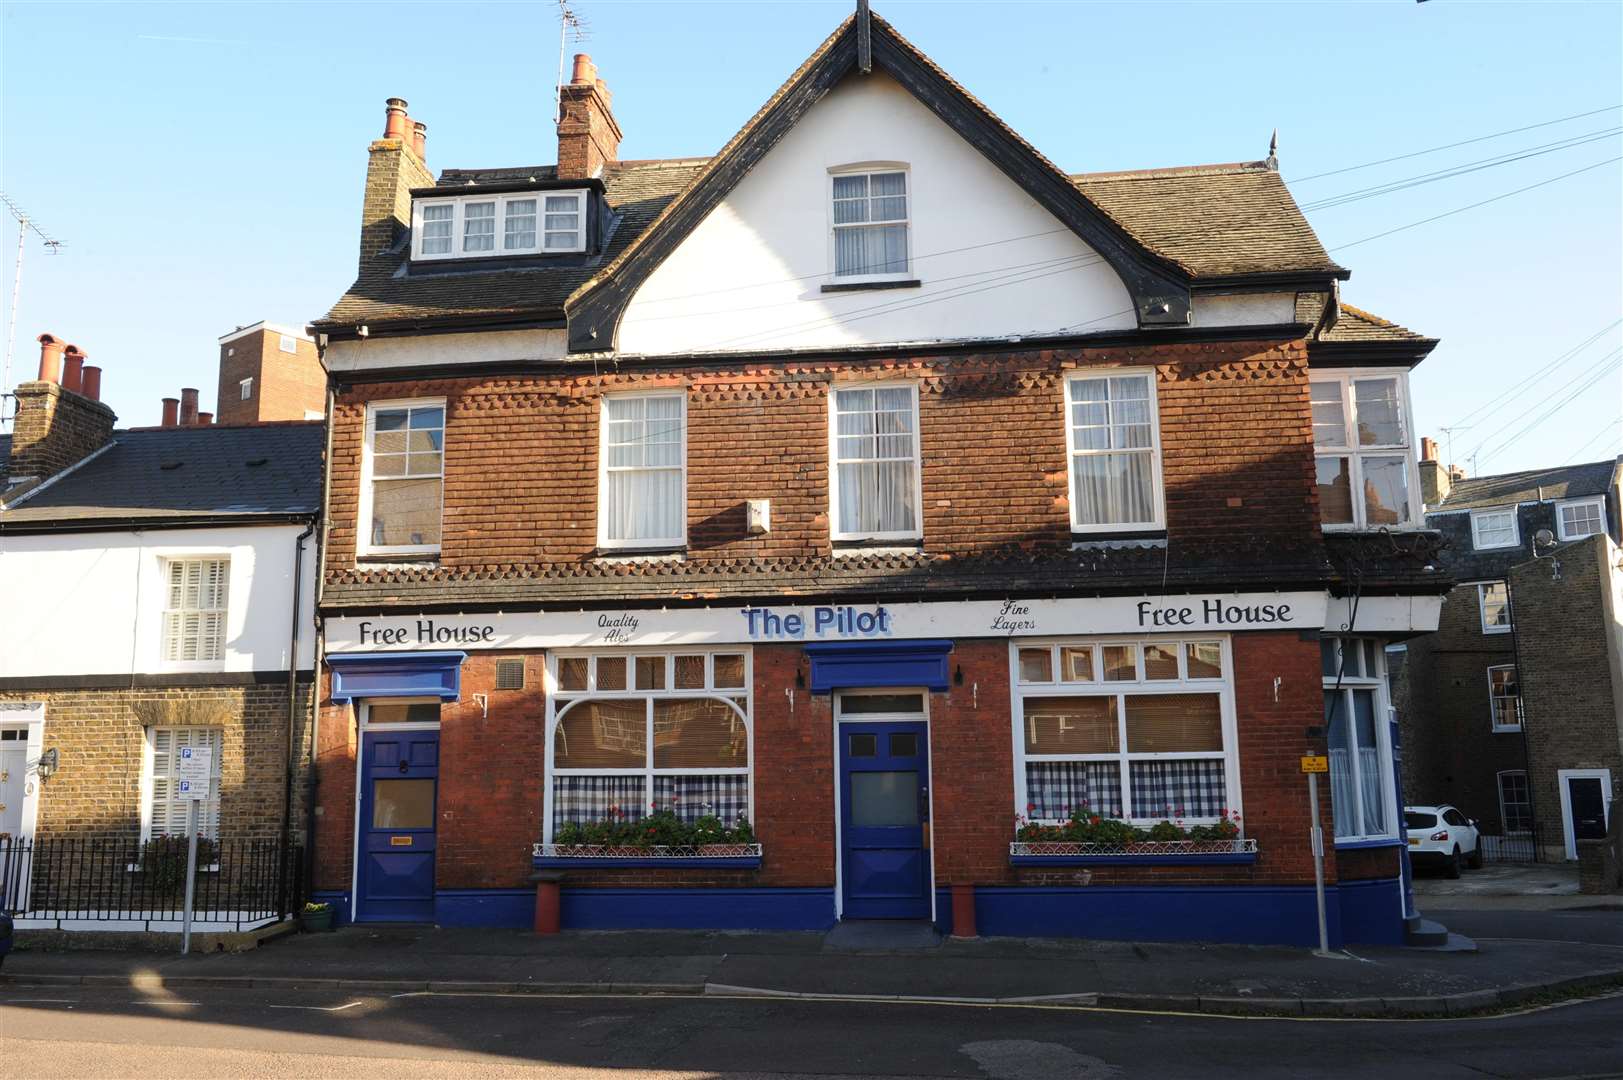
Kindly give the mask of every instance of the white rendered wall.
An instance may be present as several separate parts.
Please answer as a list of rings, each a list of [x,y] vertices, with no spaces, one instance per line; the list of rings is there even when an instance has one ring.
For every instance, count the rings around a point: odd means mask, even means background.
[[[287,669],[291,622],[293,545],[303,526],[262,527],[0,536],[0,678],[138,673],[271,671]],[[162,561],[170,557],[222,557],[230,558],[225,659],[215,663],[169,663],[159,660],[165,590]],[[315,534],[304,540],[299,667],[313,666],[315,554]]]
[[[481,363],[561,358],[567,354],[566,331],[541,329],[449,334],[433,334],[404,337],[369,337],[365,339],[334,341],[326,349],[323,360],[328,372],[345,372],[456,363]]]
[[[633,298],[619,328],[618,351],[633,354],[827,347],[898,342],[978,339],[1049,333],[1072,327],[1084,332],[1133,328],[1133,303],[1119,278],[1093,250],[887,75],[852,75],[807,113],[648,279]],[[863,162],[904,163],[909,169],[912,275],[923,282],[922,288],[825,294],[820,286],[833,280],[829,169]]]

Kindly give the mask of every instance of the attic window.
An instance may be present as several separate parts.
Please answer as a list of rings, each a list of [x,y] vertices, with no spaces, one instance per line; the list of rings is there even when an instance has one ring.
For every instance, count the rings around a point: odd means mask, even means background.
[[[486,194],[415,200],[413,214],[413,259],[430,261],[444,259],[570,253],[585,250],[586,191],[571,191],[541,191],[510,194]]]

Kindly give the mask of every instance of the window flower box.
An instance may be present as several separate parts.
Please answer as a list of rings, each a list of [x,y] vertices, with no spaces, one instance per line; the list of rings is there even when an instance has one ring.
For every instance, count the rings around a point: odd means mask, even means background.
[[[533,865],[539,869],[652,867],[675,868],[686,867],[754,869],[760,867],[763,847],[757,843],[720,843],[684,845],[555,844],[538,843],[533,846]]]
[[[1256,839],[1228,839],[1132,840],[1121,843],[1065,841],[1014,842],[1010,844],[1010,862],[1014,865],[1242,865],[1254,863],[1258,851]]]

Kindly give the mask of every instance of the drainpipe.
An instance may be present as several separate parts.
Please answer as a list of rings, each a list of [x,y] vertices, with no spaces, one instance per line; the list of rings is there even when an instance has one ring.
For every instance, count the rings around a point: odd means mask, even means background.
[[[311,712],[312,720],[306,783],[304,874],[307,890],[313,886],[315,863],[316,813],[318,784],[317,763],[320,716],[320,669],[325,653],[324,624],[320,613],[325,590],[324,556],[330,531],[330,516],[323,514],[316,547],[315,606],[316,639],[313,671]],[[322,508],[330,506],[331,481],[330,468],[333,442],[335,394],[329,373],[326,400],[325,446],[323,461]],[[324,347],[318,344],[318,359],[324,360]]]
[[[278,864],[278,915],[286,914],[289,834],[291,819],[291,800],[296,747],[298,650],[302,595],[302,569],[304,542],[315,532],[316,520],[314,515],[296,539],[294,554],[288,674],[288,713],[284,776],[284,788]]]

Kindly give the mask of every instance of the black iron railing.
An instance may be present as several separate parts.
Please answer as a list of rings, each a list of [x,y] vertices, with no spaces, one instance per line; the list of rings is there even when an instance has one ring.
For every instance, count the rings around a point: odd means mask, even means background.
[[[99,922],[127,924],[119,929],[176,930],[183,917],[187,853],[185,838],[165,836],[147,840],[120,837],[0,838],[0,905],[13,916],[38,926]],[[194,925],[239,930],[267,923],[297,910],[303,895],[301,846],[276,840],[200,840],[192,911]]]
[[[1480,834],[1478,840],[1485,861],[1494,863],[1537,862],[1536,842],[1533,833],[1529,831],[1494,835]]]

